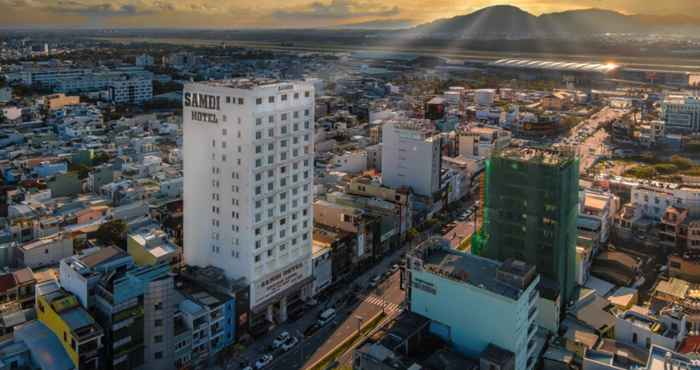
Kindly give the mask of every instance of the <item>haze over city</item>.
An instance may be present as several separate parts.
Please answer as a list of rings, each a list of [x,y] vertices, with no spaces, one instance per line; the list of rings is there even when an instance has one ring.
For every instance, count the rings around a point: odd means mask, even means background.
[[[488,6],[507,4],[519,7],[536,15],[577,9],[602,8],[629,14],[672,15],[697,15],[697,0],[674,0],[664,1],[642,0],[580,0],[523,0],[507,2],[488,0],[431,0],[388,0],[384,1],[368,0],[292,0],[288,1],[270,0],[224,0],[220,1],[176,0],[119,0],[108,2],[101,0],[0,0],[0,26],[41,27],[95,27],[232,28],[294,28],[325,27],[368,22],[389,22],[394,25],[404,27],[443,18],[469,13]]]
[[[0,0],[0,370],[700,370],[700,0],[306,0]]]

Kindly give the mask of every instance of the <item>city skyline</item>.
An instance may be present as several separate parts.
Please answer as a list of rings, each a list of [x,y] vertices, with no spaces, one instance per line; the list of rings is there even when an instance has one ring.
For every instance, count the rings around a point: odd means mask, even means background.
[[[9,27],[25,27],[32,26],[51,27],[182,28],[299,28],[328,27],[370,22],[382,22],[396,26],[408,26],[468,13],[493,5],[512,5],[537,15],[544,13],[591,8],[602,8],[630,14],[675,15],[691,14],[698,4],[693,0],[673,0],[662,2],[631,0],[613,0],[605,2],[598,0],[566,1],[544,0],[522,0],[506,2],[497,0],[478,0],[466,2],[453,0],[435,0],[427,8],[424,2],[416,0],[365,1],[361,0],[292,0],[282,4],[276,0],[245,1],[229,0],[213,3],[191,0],[180,1],[168,0],[118,0],[108,3],[97,0],[0,0],[0,8],[7,10],[0,14],[0,24]]]

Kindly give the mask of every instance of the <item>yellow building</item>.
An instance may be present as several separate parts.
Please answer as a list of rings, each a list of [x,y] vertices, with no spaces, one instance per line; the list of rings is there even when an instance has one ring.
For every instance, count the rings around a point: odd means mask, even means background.
[[[62,108],[67,105],[75,105],[80,103],[80,96],[67,96],[61,93],[57,93],[59,94],[54,94],[46,96],[45,101],[45,105],[48,110],[54,110]]]
[[[48,327],[59,340],[73,363],[78,370],[95,370],[100,369],[99,354],[102,344],[103,331],[86,310],[81,307],[76,297],[62,289],[54,279],[40,284],[36,286],[36,310],[38,319]]]
[[[127,240],[127,251],[133,258],[135,263],[140,266],[148,266],[163,262],[174,263],[179,260],[178,255],[179,254],[177,246],[168,240],[167,235],[164,231],[156,228],[143,228],[132,234],[129,234]]]

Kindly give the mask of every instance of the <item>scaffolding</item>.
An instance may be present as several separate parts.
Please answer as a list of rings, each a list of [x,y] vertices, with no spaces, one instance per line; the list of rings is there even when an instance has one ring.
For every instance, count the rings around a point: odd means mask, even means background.
[[[508,149],[496,153],[487,161],[482,188],[483,227],[474,235],[472,242],[473,253],[503,261],[510,258],[518,259],[536,266],[538,273],[557,282],[562,290],[562,297],[567,299],[572,296],[575,285],[575,252],[578,193],[578,159],[570,152],[560,152],[543,149]]]

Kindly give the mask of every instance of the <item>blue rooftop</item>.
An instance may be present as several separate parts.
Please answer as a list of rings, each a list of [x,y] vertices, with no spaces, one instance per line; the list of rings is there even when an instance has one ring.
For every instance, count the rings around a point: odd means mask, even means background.
[[[42,369],[61,370],[71,370],[75,368],[73,363],[64,349],[57,337],[42,323],[35,320],[16,328],[14,333],[16,338],[24,342],[28,347],[31,353],[32,360]]]

